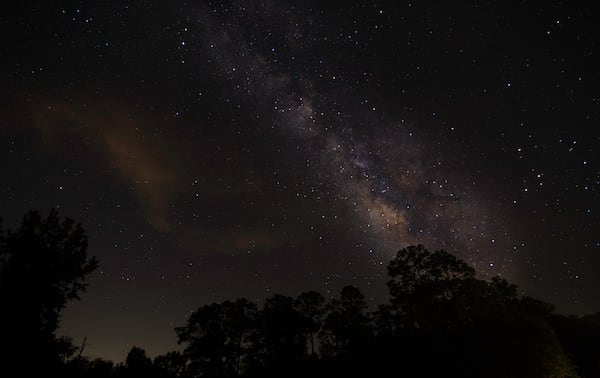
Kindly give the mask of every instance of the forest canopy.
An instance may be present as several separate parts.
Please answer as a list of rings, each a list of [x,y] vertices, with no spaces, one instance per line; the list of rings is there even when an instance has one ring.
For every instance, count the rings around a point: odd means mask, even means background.
[[[0,230],[0,292],[3,304],[1,315],[3,361],[0,368],[4,377],[59,374],[65,377],[170,377],[336,376],[343,374],[377,375],[392,372],[407,376],[515,377],[600,377],[599,348],[596,341],[600,335],[598,315],[580,318],[557,315],[550,304],[519,294],[516,286],[497,276],[489,281],[478,279],[470,265],[443,250],[431,251],[421,245],[409,246],[398,251],[387,267],[389,300],[370,310],[360,288],[350,285],[343,287],[337,297],[328,299],[316,291],[305,291],[294,297],[277,294],[266,298],[262,306],[243,298],[199,306],[183,324],[173,329],[182,348],[151,359],[140,346],[133,347],[123,363],[88,358],[67,339],[56,337],[61,312],[70,301],[77,300],[87,287],[86,278],[99,266],[96,257],[87,257],[87,239],[82,226],[52,210],[45,219],[37,212],[28,212],[17,230]]]

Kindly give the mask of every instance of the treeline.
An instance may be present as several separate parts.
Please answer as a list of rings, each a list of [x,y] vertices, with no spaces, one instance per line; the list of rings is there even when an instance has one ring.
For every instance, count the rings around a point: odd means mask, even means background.
[[[174,329],[182,349],[150,359],[142,348],[132,347],[124,363],[116,364],[102,359],[88,360],[69,341],[55,337],[58,316],[66,301],[76,298],[86,288],[83,279],[98,264],[85,256],[85,236],[72,221],[61,221],[54,211],[44,220],[36,213],[28,214],[18,232],[0,232],[0,265],[2,298],[21,298],[25,291],[31,294],[41,287],[53,287],[56,295],[46,292],[34,300],[46,302],[19,309],[14,302],[2,314],[2,330],[10,337],[2,339],[3,349],[12,348],[2,368],[6,377],[55,372],[64,377],[140,377],[173,378],[177,377],[352,376],[381,376],[390,374],[409,377],[600,377],[600,314],[582,318],[558,316],[549,304],[518,294],[517,287],[498,277],[488,281],[477,279],[472,267],[444,251],[431,252],[419,245],[400,250],[388,265],[389,302],[369,311],[365,297],[356,286],[344,286],[337,298],[326,300],[319,292],[309,291],[294,297],[274,295],[266,299],[260,308],[253,302],[243,299],[200,306],[188,319],[187,324]],[[63,267],[60,262],[53,266],[54,273],[37,276],[45,282],[23,283],[18,270],[27,268],[18,261],[32,259],[27,267],[48,263],[48,259],[38,263],[39,249],[60,261],[63,255],[76,259]],[[33,341],[44,341],[43,347],[31,349]]]

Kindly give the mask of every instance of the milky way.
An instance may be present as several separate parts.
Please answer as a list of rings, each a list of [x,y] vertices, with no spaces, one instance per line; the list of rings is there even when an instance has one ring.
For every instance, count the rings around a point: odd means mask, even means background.
[[[342,285],[355,284],[375,305],[386,300],[386,264],[398,249],[414,243],[449,251],[473,265],[482,279],[500,275],[518,284],[521,291],[555,303],[561,311],[582,313],[600,310],[600,282],[593,269],[600,264],[598,191],[600,187],[597,122],[599,107],[596,39],[590,32],[595,21],[592,10],[552,3],[545,8],[525,2],[516,8],[477,2],[435,6],[408,2],[357,3],[341,7],[321,2],[189,2],[90,4],[69,1],[64,4],[25,5],[5,19],[7,84],[0,109],[4,177],[0,186],[3,224],[12,228],[26,209],[56,209],[82,223],[90,238],[90,250],[102,263],[83,299],[66,310],[61,331],[79,342],[87,335],[90,354],[121,360],[132,345],[142,345],[152,356],[177,347],[173,327],[184,324],[187,315],[201,304],[244,296],[259,303],[272,293],[295,295],[310,288],[335,297]]]
[[[334,211],[345,208],[362,237],[361,249],[371,252],[376,251],[387,256],[398,247],[419,242],[451,250],[480,268],[480,272],[487,272],[498,260],[506,273],[511,267],[505,252],[511,244],[511,235],[504,231],[499,235],[502,241],[500,247],[489,248],[497,237],[490,229],[500,230],[507,219],[489,220],[485,214],[489,211],[477,191],[464,182],[469,179],[454,168],[444,166],[449,150],[458,146],[429,147],[426,138],[418,133],[419,126],[377,111],[377,104],[356,94],[334,64],[324,71],[307,72],[305,56],[315,49],[316,42],[305,37],[307,25],[302,11],[268,3],[253,11],[241,6],[228,10],[224,28],[210,18],[211,9],[197,10],[200,33],[191,33],[191,38],[203,41],[202,46],[208,46],[209,60],[230,84],[232,92],[239,88],[238,100],[247,99],[276,130],[289,138],[296,151],[290,151],[290,157],[307,163],[305,173],[313,191],[324,194]],[[248,22],[267,26],[281,13],[285,14],[283,25],[271,25],[284,35],[281,41],[269,44],[256,41],[269,41],[270,27],[262,31],[265,35],[254,35],[248,41]],[[189,30],[185,27],[180,39],[183,46]],[[317,19],[310,23],[326,25],[327,21]],[[327,65],[326,58],[319,58],[319,64]]]

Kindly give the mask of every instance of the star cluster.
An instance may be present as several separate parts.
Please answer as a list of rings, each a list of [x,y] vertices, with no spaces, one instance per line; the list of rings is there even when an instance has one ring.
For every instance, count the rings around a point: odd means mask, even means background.
[[[58,4],[25,4],[3,18],[6,84],[0,109],[3,171],[0,202],[6,225],[11,226],[28,208],[54,209],[81,222],[90,236],[90,253],[98,256],[101,264],[84,299],[65,312],[62,331],[76,339],[88,336],[90,352],[120,361],[132,345],[144,345],[152,355],[175,348],[174,326],[184,324],[187,315],[200,304],[243,296],[258,301],[273,293],[294,294],[312,288],[332,297],[345,283],[359,286],[374,304],[385,298],[386,264],[400,247],[421,243],[432,249],[444,248],[474,266],[481,277],[502,276],[518,284],[523,292],[553,302],[561,312],[585,313],[600,310],[599,281],[594,269],[600,265],[600,167],[597,156],[600,137],[597,127],[600,106],[597,37],[594,33],[594,12],[583,5],[477,2],[438,4],[415,2],[359,2],[341,5],[310,1],[168,2],[128,1],[111,4],[69,1]]]

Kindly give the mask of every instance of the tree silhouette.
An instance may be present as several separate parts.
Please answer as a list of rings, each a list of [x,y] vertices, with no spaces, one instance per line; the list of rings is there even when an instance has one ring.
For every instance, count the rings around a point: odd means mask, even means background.
[[[124,375],[131,377],[147,377],[152,375],[152,360],[147,356],[146,351],[142,348],[135,346],[128,352],[125,362],[125,367],[126,369]]]
[[[183,353],[189,360],[191,370],[198,371],[208,376],[226,376],[241,373],[242,364],[249,356],[250,337],[253,331],[256,317],[256,306],[245,299],[240,299],[234,302],[227,301],[219,304],[206,305],[201,307],[191,315],[185,327],[176,328],[179,343],[187,344]]]
[[[114,366],[112,362],[99,359],[91,360],[80,353],[65,362],[65,357],[77,350],[70,341],[55,337],[60,313],[68,301],[77,299],[86,287],[84,279],[97,265],[96,259],[86,257],[86,237],[80,226],[67,219],[61,220],[53,210],[45,220],[35,212],[28,213],[17,231],[0,231],[0,292],[4,307],[0,314],[4,363],[0,372],[5,377],[56,375],[67,377],[143,377],[147,378],[308,376],[379,375],[393,373],[409,376],[514,377],[563,377],[596,376],[599,370],[597,339],[600,334],[600,317],[568,318],[556,315],[552,306],[544,302],[519,294],[516,286],[497,276],[487,281],[475,278],[474,270],[464,262],[443,251],[430,252],[422,246],[411,246],[399,251],[388,266],[390,303],[381,304],[370,314],[364,295],[356,286],[343,286],[339,297],[326,302],[322,295],[314,291],[303,292],[297,298],[276,294],[266,299],[262,309],[245,299],[201,306],[188,319],[186,325],[175,329],[179,343],[185,346],[183,352],[170,352],[151,360],[141,347],[132,347],[124,363]]]
[[[303,318],[304,328],[308,336],[310,347],[310,353],[311,357],[316,357],[314,337],[318,332],[321,329],[323,317],[325,312],[325,306],[324,308],[325,299],[321,294],[315,291],[308,291],[300,294],[295,301],[295,307]]]
[[[175,378],[182,377],[186,370],[186,357],[178,351],[172,351],[164,355],[160,355],[156,357],[153,361],[153,368],[156,373],[155,376],[162,378]]]
[[[113,371],[114,365],[111,361],[104,360],[104,359],[97,358],[89,362],[85,375],[85,377],[90,378],[96,378],[107,377],[111,375]]]
[[[266,299],[262,310],[259,315],[256,344],[257,355],[262,364],[267,366],[271,366],[278,369],[287,365],[294,365],[303,360],[306,354],[307,339],[305,329],[305,322],[303,316],[296,309],[294,305],[294,299],[287,296],[276,294]]]
[[[340,300],[332,299],[328,306],[328,312],[324,322],[323,329],[321,333],[321,339],[323,346],[324,353],[334,357],[349,353],[356,354],[356,349],[365,343],[369,336],[369,319],[366,313],[367,305],[364,296],[359,289],[354,286],[349,285],[344,287],[341,291]]]
[[[374,317],[378,330],[378,342],[383,343],[379,350],[393,350],[392,355],[407,355],[406,371],[421,375],[442,375],[449,374],[468,377],[526,377],[540,376],[573,377],[577,375],[571,362],[563,350],[547,320],[553,309],[545,303],[527,297],[519,298],[515,286],[496,276],[489,282],[474,278],[474,270],[464,262],[443,251],[430,252],[421,245],[411,246],[399,251],[388,267],[391,306],[380,306]],[[408,343],[403,347],[401,339]],[[428,361],[437,361],[432,366]]]
[[[327,304],[318,292],[304,292],[296,298],[280,295],[267,298],[261,311],[255,312],[251,321],[232,322],[232,302],[204,306],[190,318],[187,327],[178,329],[180,340],[189,344],[183,355],[190,357],[189,372],[195,376],[243,375],[248,376],[380,375],[392,370],[409,376],[518,377],[578,377],[575,370],[548,321],[553,309],[545,303],[526,297],[520,297],[515,286],[498,277],[488,281],[476,279],[472,267],[444,251],[429,252],[422,246],[411,246],[399,252],[389,265],[391,304],[380,304],[372,315],[368,313],[364,295],[355,286],[345,286],[338,297]],[[319,335],[319,347],[315,348],[314,334]],[[239,356],[245,363],[240,367]]]
[[[12,374],[18,370],[31,372],[35,370],[51,371],[57,369],[62,359],[75,350],[67,339],[56,337],[55,333],[58,326],[60,313],[68,302],[77,299],[86,288],[85,277],[96,269],[98,264],[96,259],[87,257],[87,238],[82,227],[67,218],[61,219],[56,210],[51,210],[47,218],[42,218],[38,212],[32,211],[25,215],[19,227],[14,231],[0,231],[0,296],[3,308],[0,314],[0,338],[7,363],[2,367]],[[27,363],[30,356],[36,356],[36,364]]]
[[[455,298],[465,282],[469,282],[474,278],[475,270],[463,261],[442,250],[431,253],[422,245],[410,246],[399,251],[388,265],[388,274],[390,278],[387,284],[390,291],[391,301],[400,317],[403,327],[422,327],[436,320],[437,315],[441,313],[439,308]]]
[[[79,355],[67,362],[62,372],[61,376],[67,378],[78,378],[82,377],[91,378],[104,378],[114,376],[114,365],[111,361],[98,358],[91,360],[83,356]]]

